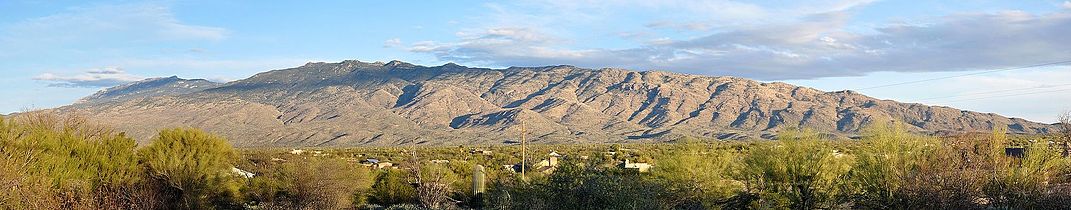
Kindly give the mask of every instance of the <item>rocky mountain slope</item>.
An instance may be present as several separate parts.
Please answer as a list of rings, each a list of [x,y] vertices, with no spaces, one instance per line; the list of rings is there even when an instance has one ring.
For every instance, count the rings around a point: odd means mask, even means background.
[[[871,98],[851,91],[829,92],[777,82],[767,83],[735,77],[713,77],[657,71],[638,72],[620,69],[588,69],[565,66],[497,69],[471,68],[454,64],[431,67],[419,66],[398,61],[372,63],[348,60],[338,63],[309,63],[303,66],[260,73],[247,79],[221,84],[176,85],[183,80],[168,79],[166,85],[148,85],[151,81],[113,88],[87,98],[83,102],[57,109],[82,113],[116,126],[141,140],[150,139],[160,128],[181,126],[198,127],[226,136],[237,146],[333,146],[423,144],[495,144],[518,138],[522,122],[535,143],[576,143],[668,140],[686,135],[730,139],[770,137],[782,128],[802,127],[840,136],[851,136],[869,123],[885,119],[906,122],[914,131],[931,133],[983,131],[1007,125],[1011,132],[1030,134],[1050,132],[1055,126],[991,114]]]

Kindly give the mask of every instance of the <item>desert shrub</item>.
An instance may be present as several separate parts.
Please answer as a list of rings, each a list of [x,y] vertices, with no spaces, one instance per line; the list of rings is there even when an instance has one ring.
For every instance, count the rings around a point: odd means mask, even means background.
[[[851,166],[851,157],[836,152],[829,146],[830,142],[814,132],[789,130],[779,134],[778,141],[773,143],[755,145],[743,159],[743,163],[739,179],[744,181],[747,191],[741,196],[759,198],[750,205],[757,208],[783,208],[800,209],[835,208],[842,203],[846,192],[845,187],[848,183],[844,181]]]
[[[921,197],[908,191],[913,188],[904,186],[919,180],[918,179],[924,167],[933,167],[935,163],[929,161],[939,161],[931,158],[941,152],[941,142],[937,138],[916,135],[908,133],[902,124],[888,123],[890,124],[873,124],[864,131],[863,144],[855,153],[856,157],[854,166],[850,172],[852,184],[858,191],[854,193],[857,208],[894,209],[912,209],[925,202],[932,197]]]
[[[411,163],[410,166],[415,168],[410,168],[410,179],[415,180],[416,186],[417,198],[423,207],[431,209],[441,209],[448,206],[448,201],[452,198],[448,197],[454,192],[453,186],[459,183],[459,176],[446,166],[438,164],[428,164],[424,165]]]
[[[293,159],[284,163],[260,168],[253,171],[257,174],[243,190],[246,199],[253,203],[268,209],[339,209],[357,206],[363,204],[365,195],[370,188],[371,180],[369,168],[357,167],[340,159],[332,158],[310,158],[308,159]]]
[[[733,175],[738,166],[738,156],[734,150],[716,149],[707,144],[693,140],[691,141],[681,141],[667,152],[657,157],[657,167],[652,168],[651,175],[666,182],[670,191],[674,193],[675,201],[678,205],[711,208],[716,208],[726,203],[743,188],[742,183],[733,179]]]
[[[239,184],[237,175],[232,173],[232,168],[237,155],[230,145],[223,138],[195,129],[168,129],[160,132],[156,138],[147,146],[138,151],[141,159],[152,178],[162,184],[164,193],[174,208],[200,209],[213,208],[226,208],[236,204]]]
[[[393,205],[385,209],[386,210],[423,210],[426,208],[423,208],[417,205],[411,204],[396,204],[398,205]]]
[[[488,209],[665,209],[670,208],[676,203],[671,203],[667,191],[661,183],[644,177],[637,173],[629,173],[613,169],[586,167],[571,160],[563,162],[553,174],[544,178],[527,181],[516,179],[499,180],[492,184],[488,196]]]
[[[375,180],[372,186],[371,194],[369,198],[369,202],[385,206],[391,206],[397,204],[410,204],[417,203],[416,189],[411,185],[407,179],[407,174],[401,171],[392,169],[387,169],[376,172]]]
[[[5,189],[0,191],[0,208],[7,209],[58,209],[61,205],[58,199],[58,195],[52,187],[50,182],[45,178],[26,173],[27,161],[22,160],[18,157],[5,154],[0,157],[0,189]]]
[[[124,208],[132,206],[130,194],[109,194],[96,192],[128,188],[140,180],[140,171],[134,151],[134,140],[103,126],[90,123],[88,119],[77,116],[64,116],[47,112],[31,112],[22,114],[10,120],[0,120],[0,154],[6,175],[11,177],[9,184],[25,192],[18,196],[20,200],[31,199],[33,205],[47,205],[54,202],[60,208],[82,209],[105,208]]]
[[[1050,192],[1050,183],[1059,172],[1067,172],[1068,160],[1062,157],[1059,150],[1063,147],[1052,147],[1044,142],[1035,142],[1025,147],[1026,153],[1021,159],[1004,155],[1003,146],[1007,145],[1007,137],[1003,129],[999,129],[993,132],[991,139],[993,147],[991,160],[992,168],[989,178],[983,189],[988,201],[992,207],[1023,209],[1065,209],[1071,206],[1071,199],[1065,198],[1068,194],[1055,194]]]
[[[468,160],[470,161],[452,161],[442,166],[449,168],[450,171],[453,177],[450,177],[451,191],[450,197],[462,202],[461,204],[473,207],[472,205],[483,202],[473,194],[473,177],[474,169],[477,164],[488,166],[488,165],[493,166],[494,164],[490,162]],[[500,171],[495,167],[485,167],[484,174],[485,180],[493,180]]]

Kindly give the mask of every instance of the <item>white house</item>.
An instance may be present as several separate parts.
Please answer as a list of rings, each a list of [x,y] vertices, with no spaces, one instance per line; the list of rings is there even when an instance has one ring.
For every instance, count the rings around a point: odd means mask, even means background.
[[[652,166],[651,164],[645,163],[633,163],[626,159],[621,165],[622,168],[627,169],[632,169],[642,173],[648,172]]]
[[[232,167],[231,171],[235,174],[242,177],[247,178],[252,178],[256,175],[254,173],[250,172],[234,167]]]
[[[431,163],[440,164],[446,164],[450,162],[449,160],[437,159],[435,160],[430,160]]]

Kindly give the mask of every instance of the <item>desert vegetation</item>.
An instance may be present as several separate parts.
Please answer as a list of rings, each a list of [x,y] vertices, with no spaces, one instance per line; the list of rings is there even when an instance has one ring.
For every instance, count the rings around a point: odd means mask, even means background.
[[[1008,136],[1004,130],[947,137],[915,135],[897,123],[874,123],[857,139],[839,139],[803,129],[787,129],[774,140],[725,141],[685,137],[669,143],[647,144],[533,145],[529,147],[525,177],[506,167],[521,162],[520,148],[514,145],[405,147],[234,149],[223,138],[194,128],[163,129],[148,145],[138,145],[124,134],[81,118],[45,113],[30,113],[0,119],[0,188],[0,208],[7,209],[992,209],[1065,209],[1071,207],[1071,166],[1067,156],[1069,129],[1038,136]],[[648,172],[621,167],[626,160],[654,165]],[[539,165],[551,152],[561,155],[550,171]],[[1007,148],[1022,148],[1018,154]]]

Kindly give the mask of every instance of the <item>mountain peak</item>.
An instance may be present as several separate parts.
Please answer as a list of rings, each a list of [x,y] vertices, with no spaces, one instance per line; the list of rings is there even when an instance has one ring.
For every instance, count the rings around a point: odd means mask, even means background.
[[[389,62],[383,65],[383,66],[391,68],[409,68],[418,67],[418,66],[413,64],[397,60],[393,60]]]
[[[201,79],[183,79],[177,76],[149,78],[143,80],[117,86],[100,91],[90,96],[78,100],[75,104],[99,103],[113,101],[118,101],[139,98],[145,98],[161,96],[178,95],[202,90],[219,86],[223,84]]]

